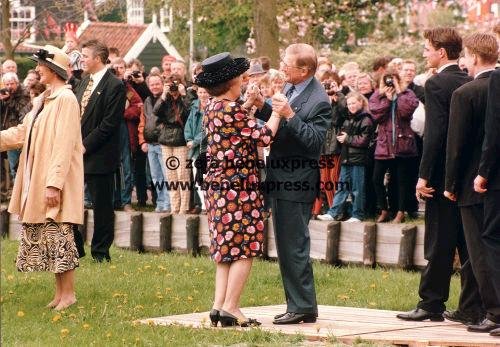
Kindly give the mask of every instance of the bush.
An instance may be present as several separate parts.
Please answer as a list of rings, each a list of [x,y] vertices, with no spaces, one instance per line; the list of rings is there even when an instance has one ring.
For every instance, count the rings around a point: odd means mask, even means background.
[[[17,73],[20,80],[22,82],[26,76],[27,75],[27,71],[36,67],[36,62],[35,62],[31,60],[26,56],[21,56],[17,55],[14,60],[16,61],[17,65],[18,73]]]

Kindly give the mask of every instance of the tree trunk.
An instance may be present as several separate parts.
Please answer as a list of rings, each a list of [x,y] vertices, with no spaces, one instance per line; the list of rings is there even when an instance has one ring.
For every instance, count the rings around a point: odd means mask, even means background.
[[[2,13],[1,16],[0,32],[2,33],[1,37],[1,41],[3,45],[5,57],[7,59],[13,59],[13,49],[11,41],[10,18],[10,0],[1,0]]]
[[[279,30],[276,17],[277,13],[277,7],[276,0],[254,0],[254,24],[253,22],[256,46],[256,56],[267,56],[270,58],[272,67],[278,67],[279,59]]]

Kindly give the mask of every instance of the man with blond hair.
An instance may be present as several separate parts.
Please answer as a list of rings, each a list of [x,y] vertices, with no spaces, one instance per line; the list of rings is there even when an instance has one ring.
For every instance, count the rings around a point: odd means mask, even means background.
[[[485,256],[488,249],[482,241],[484,212],[483,196],[474,191],[473,182],[478,171],[484,134],[485,118],[488,96],[488,85],[498,57],[498,45],[494,36],[490,34],[476,33],[464,38],[464,56],[463,60],[469,75],[475,79],[463,85],[454,91],[451,101],[447,143],[446,164],[445,196],[452,201],[457,201],[460,210],[470,262],[475,277],[477,281],[480,294],[487,317],[479,324],[469,326],[468,331],[487,332],[500,327],[500,298],[496,294],[493,286],[496,280]],[[495,252],[499,252],[500,248],[496,248]]]
[[[259,110],[255,116],[266,121],[274,112],[284,118],[275,136],[268,160],[266,183],[271,201],[275,236],[280,268],[287,304],[286,312],[275,317],[273,324],[315,323],[318,312],[312,266],[310,256],[310,239],[308,226],[314,200],[318,194],[319,182],[319,167],[317,166],[327,130],[331,121],[331,107],[329,98],[320,82],[314,76],[317,66],[317,57],[313,47],[306,44],[292,44],[286,48],[282,63],[286,80],[284,91],[286,98],[281,95],[274,95],[272,102],[272,107],[265,103],[261,96],[254,95]],[[298,161],[309,164],[290,169],[290,164]]]

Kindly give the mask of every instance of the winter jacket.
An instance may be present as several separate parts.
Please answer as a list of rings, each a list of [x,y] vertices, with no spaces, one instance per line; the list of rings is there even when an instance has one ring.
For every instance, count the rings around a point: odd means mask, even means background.
[[[24,116],[30,111],[32,106],[31,104],[30,97],[26,90],[20,85],[19,85],[15,92],[10,95],[10,97],[5,100],[0,101],[0,129],[3,130],[17,125],[23,122]]]
[[[377,141],[375,151],[375,159],[380,160],[394,159],[396,157],[412,157],[417,156],[417,149],[415,139],[416,134],[412,130],[410,125],[414,111],[418,106],[419,102],[413,91],[407,89],[399,94],[395,100],[391,102],[386,96],[381,96],[378,90],[373,94],[369,101],[369,107],[373,118],[378,127]],[[392,109],[394,106],[394,116],[395,122],[392,121]]]
[[[332,120],[330,128],[326,131],[325,139],[321,155],[340,154],[340,145],[337,140],[336,137],[342,125],[348,116],[348,112],[346,104],[346,98],[342,93],[338,92],[337,95],[337,102],[332,101]]]
[[[137,149],[138,145],[138,125],[140,120],[140,116],[142,112],[143,105],[142,100],[139,95],[132,87],[128,82],[124,82],[126,89],[126,106],[124,114],[124,119],[125,119],[128,131],[130,147],[131,153],[135,153]]]
[[[204,110],[200,110],[200,103],[198,99],[195,99],[191,104],[190,112],[184,130],[184,135],[186,142],[192,141],[193,144],[188,154],[189,158],[195,159],[199,156],[201,149],[202,140],[205,134],[202,127]]]
[[[187,98],[180,96],[174,100],[169,93],[165,101],[156,104],[152,113],[158,117],[156,123],[159,129],[159,133],[158,142],[163,145],[175,147],[185,146],[186,142],[184,136],[184,129],[190,109]]]
[[[349,114],[349,118],[345,120],[340,131],[345,132],[347,136],[341,148],[341,157],[340,161],[342,165],[352,165],[363,166],[367,164],[368,160],[367,155],[370,142],[373,135],[373,123],[369,114],[361,110],[354,114],[355,115]]]

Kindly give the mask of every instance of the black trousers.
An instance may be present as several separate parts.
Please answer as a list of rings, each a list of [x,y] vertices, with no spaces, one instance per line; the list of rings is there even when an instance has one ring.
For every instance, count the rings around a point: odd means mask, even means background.
[[[488,318],[493,321],[500,323],[500,297],[497,296],[494,286],[494,281],[499,282],[499,279],[495,279],[494,274],[494,269],[489,267],[488,258],[484,253],[489,251],[486,246],[482,238],[483,230],[484,208],[483,204],[479,204],[460,208],[464,229],[465,239],[466,239],[470,262],[476,279],[483,304]],[[500,252],[500,248],[496,248],[496,253]]]
[[[272,198],[271,201],[274,231],[280,270],[283,282],[287,306],[287,312],[302,313],[313,313],[317,315],[318,311],[315,290],[313,271],[310,256],[310,239],[308,225],[311,214],[313,203],[306,203],[296,202]]]
[[[137,199],[140,206],[146,205],[147,199],[148,198],[147,194],[146,171],[147,153],[144,153],[139,146],[136,151],[133,157],[134,176],[135,182]]]
[[[440,313],[445,310],[445,303],[448,299],[451,277],[453,273],[453,265],[456,249],[458,249],[461,265],[461,289],[458,310],[474,315],[479,315],[483,313],[482,304],[476,280],[473,273],[469,258],[461,221],[460,211],[456,203],[452,202],[443,196],[442,192],[436,191],[433,198],[427,200],[425,212],[424,256],[428,263],[422,272],[419,290],[419,294],[422,300],[418,303],[418,307],[431,312]]]
[[[87,185],[93,205],[94,231],[91,246],[91,251],[92,257],[99,261],[106,260],[110,260],[110,256],[109,249],[113,242],[114,238],[114,211],[113,207],[114,199],[114,172],[107,174],[89,174],[85,175],[85,182]]]
[[[375,160],[375,165],[373,175],[373,183],[375,190],[377,201],[377,207],[382,210],[388,210],[387,195],[386,189],[384,185],[384,177],[387,170],[389,170],[391,176],[390,180],[397,183],[396,185],[392,184],[391,186],[395,189],[395,193],[397,197],[397,206],[391,206],[391,209],[399,211],[408,211],[409,209],[408,203],[410,200],[410,195],[415,196],[415,184],[413,184],[413,178],[416,167],[415,162],[417,161],[417,157],[405,158],[398,157],[394,159],[384,160]]]
[[[482,238],[486,249],[486,258],[492,273],[493,285],[497,298],[500,298],[500,206],[500,190],[493,190],[489,189],[485,194],[484,201],[484,222]]]

